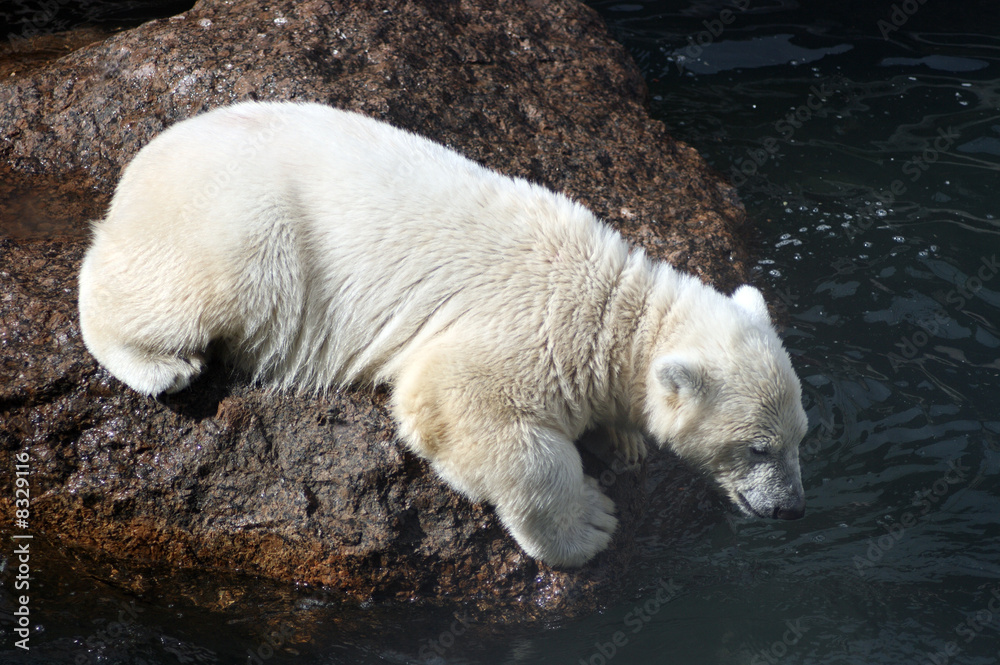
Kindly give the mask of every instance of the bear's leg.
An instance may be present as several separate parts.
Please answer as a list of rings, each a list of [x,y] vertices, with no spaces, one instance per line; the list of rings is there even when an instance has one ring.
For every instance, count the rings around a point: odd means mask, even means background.
[[[462,364],[459,354],[453,351],[427,354],[400,376],[393,394],[393,410],[400,427],[400,434],[413,450],[428,460],[437,473],[454,488],[474,500],[484,500],[494,505],[503,524],[529,555],[553,565],[579,566],[609,545],[617,523],[613,502],[602,493],[595,479],[584,476],[581,459],[573,442],[563,433],[509,409],[496,393],[504,387],[490,372],[482,373]]]
[[[515,428],[509,435],[519,437],[511,441],[498,442],[502,446],[513,446],[516,450],[512,458],[500,463],[505,467],[491,469],[491,473],[504,478],[490,498],[505,526],[528,554],[552,565],[579,566],[608,547],[617,524],[614,504],[601,490],[596,480],[583,474],[581,460],[573,443],[563,435],[546,427]]]

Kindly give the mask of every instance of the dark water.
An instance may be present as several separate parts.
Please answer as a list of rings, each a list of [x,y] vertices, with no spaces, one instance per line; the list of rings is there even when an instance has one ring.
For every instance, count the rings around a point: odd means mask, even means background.
[[[652,474],[653,497],[642,536],[643,550],[621,603],[589,618],[527,629],[465,630],[460,610],[343,606],[336,598],[242,578],[192,574],[162,582],[155,573],[130,572],[116,585],[94,580],[98,564],[51,548],[39,565],[37,617],[29,659],[11,649],[10,624],[3,620],[0,662],[75,663],[397,663],[738,664],[813,663],[986,664],[1000,661],[1000,417],[997,413],[1000,286],[1000,110],[1000,3],[923,1],[876,3],[717,2],[595,3],[632,51],[650,82],[654,113],[735,181],[760,234],[758,274],[788,315],[784,335],[802,379],[812,428],[801,453],[809,513],[802,521],[783,523],[737,520],[706,498],[706,513],[679,532],[669,510],[676,485],[665,471]]]
[[[7,40],[16,44],[18,40],[83,27],[102,27],[114,29],[136,26],[147,20],[183,12],[194,4],[191,0],[4,0],[0,5],[0,32]]]
[[[795,524],[751,523],[694,543],[686,552],[649,548],[650,567],[676,568],[678,557],[687,564],[673,577],[689,588],[623,658],[631,662],[730,663],[996,663],[1000,654],[1000,419],[997,412],[1000,285],[1000,196],[1000,22],[997,3],[853,3],[812,10],[790,2],[737,2],[599,3],[650,79],[654,113],[734,181],[761,233],[757,279],[769,284],[789,316],[786,340],[804,384],[812,429],[803,449],[803,472],[810,514]]]

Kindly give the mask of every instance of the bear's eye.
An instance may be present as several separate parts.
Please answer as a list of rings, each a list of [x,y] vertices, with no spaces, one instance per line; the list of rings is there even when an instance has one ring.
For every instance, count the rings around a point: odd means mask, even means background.
[[[762,443],[750,443],[748,448],[752,456],[757,458],[766,457],[770,454],[768,447]]]

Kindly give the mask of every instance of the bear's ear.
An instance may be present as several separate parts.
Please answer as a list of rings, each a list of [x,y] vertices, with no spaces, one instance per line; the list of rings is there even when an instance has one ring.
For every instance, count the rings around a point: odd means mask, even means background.
[[[762,294],[757,288],[749,285],[742,285],[730,296],[734,303],[750,315],[751,319],[763,325],[771,326],[771,322],[766,303]]]
[[[704,390],[705,384],[704,375],[700,368],[687,357],[672,354],[656,358],[653,368],[656,378],[665,390],[673,394],[686,397],[698,395]]]

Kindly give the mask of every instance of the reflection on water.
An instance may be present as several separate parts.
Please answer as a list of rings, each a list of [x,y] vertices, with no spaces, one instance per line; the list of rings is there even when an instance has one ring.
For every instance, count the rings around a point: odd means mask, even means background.
[[[335,598],[240,578],[202,576],[137,584],[130,574],[115,588],[88,580],[85,565],[42,574],[38,634],[32,662],[206,663],[658,663],[964,663],[997,663],[1000,625],[1000,418],[997,414],[1000,278],[997,200],[1000,157],[1000,20],[996,3],[897,3],[917,10],[897,15],[880,3],[808,7],[779,3],[674,0],[654,3],[595,2],[630,47],[650,82],[653,112],[736,183],[761,236],[757,272],[786,323],[784,334],[802,380],[812,429],[801,451],[809,514],[797,522],[748,521],[732,515],[711,488],[661,455],[651,475],[653,498],[641,538],[642,552],[622,602],[585,620],[529,628],[480,626],[465,632],[459,608],[343,607]],[[139,613],[126,611],[138,597]]]

